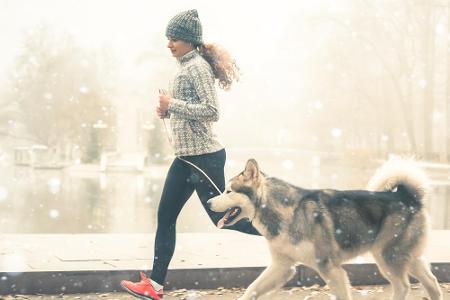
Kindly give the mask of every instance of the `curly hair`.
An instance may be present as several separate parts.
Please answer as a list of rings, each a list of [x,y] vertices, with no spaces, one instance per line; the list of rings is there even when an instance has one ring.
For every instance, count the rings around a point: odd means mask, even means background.
[[[229,90],[234,80],[238,82],[240,73],[235,61],[226,50],[216,44],[204,44],[197,46],[200,54],[210,65],[213,71],[215,77],[218,81],[219,87],[225,90]]]

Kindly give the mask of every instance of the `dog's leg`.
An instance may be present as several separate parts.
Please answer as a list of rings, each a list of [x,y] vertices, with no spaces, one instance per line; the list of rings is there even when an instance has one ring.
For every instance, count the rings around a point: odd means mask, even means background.
[[[427,291],[431,299],[432,300],[442,300],[442,293],[437,280],[435,276],[431,272],[429,264],[424,261],[423,259],[419,258],[414,258],[411,263],[410,268],[410,274],[420,281]]]
[[[334,294],[337,300],[350,300],[352,299],[349,280],[346,272],[341,266],[335,267],[337,266],[319,266],[319,273],[329,286],[332,294]]]
[[[256,280],[248,287],[243,295],[238,300],[256,300],[261,296],[272,291],[281,287],[295,274],[295,269],[294,262],[290,260],[286,259],[278,258],[280,259],[273,260],[270,266],[266,268]]]
[[[373,256],[378,266],[381,273],[391,284],[393,288],[393,293],[392,300],[404,300],[409,291],[410,286],[405,264],[400,264],[399,260],[394,264],[393,260],[388,260],[392,262],[386,262],[386,253],[382,254],[375,254],[374,252]]]

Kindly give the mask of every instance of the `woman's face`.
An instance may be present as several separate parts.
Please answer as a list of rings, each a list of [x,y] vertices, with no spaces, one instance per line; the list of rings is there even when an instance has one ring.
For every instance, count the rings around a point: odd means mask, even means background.
[[[169,38],[167,47],[169,48],[173,56],[177,58],[181,57],[185,54],[193,50],[193,46],[191,44],[181,40],[172,38]]]

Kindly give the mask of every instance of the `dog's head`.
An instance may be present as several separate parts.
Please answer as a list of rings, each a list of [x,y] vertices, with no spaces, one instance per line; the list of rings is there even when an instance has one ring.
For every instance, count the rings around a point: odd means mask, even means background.
[[[218,222],[217,227],[221,228],[225,226],[230,226],[242,219],[247,218],[251,220],[255,217],[255,210],[258,205],[258,199],[260,198],[262,183],[264,179],[264,174],[259,170],[258,163],[253,159],[249,159],[243,171],[229,181],[229,184],[224,193],[213,198],[208,201],[208,204],[211,210],[218,212],[225,212],[224,217]]]

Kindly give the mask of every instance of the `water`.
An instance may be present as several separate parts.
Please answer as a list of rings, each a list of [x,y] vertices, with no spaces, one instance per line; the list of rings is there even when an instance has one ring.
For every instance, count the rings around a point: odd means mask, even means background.
[[[153,168],[141,174],[128,173],[71,172],[56,170],[35,170],[25,167],[3,167],[0,171],[0,233],[155,233],[158,203],[168,165]],[[316,154],[298,156],[287,153],[258,153],[254,155],[260,163],[261,168],[267,173],[306,188],[362,189],[375,170],[373,166],[362,168],[336,162],[327,162]],[[434,185],[429,207],[433,229],[450,229],[450,185],[446,184],[449,180],[447,173],[431,173],[432,178],[440,181],[440,185]],[[177,225],[178,232],[213,232],[217,230],[194,195],[188,202],[181,213]],[[237,153],[228,156],[226,171],[227,179],[239,172],[243,169],[246,159],[245,153]]]

